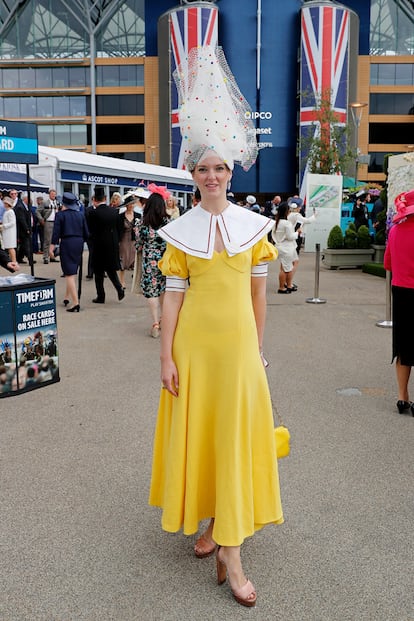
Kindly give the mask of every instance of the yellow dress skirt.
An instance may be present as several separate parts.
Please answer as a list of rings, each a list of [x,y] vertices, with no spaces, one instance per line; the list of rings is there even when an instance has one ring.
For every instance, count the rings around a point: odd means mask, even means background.
[[[283,522],[275,444],[273,415],[267,379],[259,353],[256,327],[251,298],[251,266],[276,258],[275,248],[264,239],[251,248],[231,258],[224,252],[214,254],[210,260],[193,257],[169,245],[160,265],[163,274],[191,279],[179,316],[173,343],[173,357],[179,373],[179,397],[174,397],[165,390],[161,391],[155,435],[149,503],[162,508],[162,528],[170,533],[182,529],[186,536],[197,532],[200,520],[215,517],[213,538],[221,546],[236,546],[266,524]]]

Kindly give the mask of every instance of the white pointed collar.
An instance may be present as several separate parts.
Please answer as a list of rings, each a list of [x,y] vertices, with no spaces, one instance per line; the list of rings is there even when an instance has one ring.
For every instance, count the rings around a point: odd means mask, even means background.
[[[166,241],[181,250],[190,255],[210,260],[213,255],[215,242],[216,226],[219,227],[227,254],[233,256],[250,248],[267,234],[274,227],[274,221],[270,219],[229,202],[227,207],[219,215],[215,215],[202,208],[201,203],[175,220],[158,230],[158,234]]]

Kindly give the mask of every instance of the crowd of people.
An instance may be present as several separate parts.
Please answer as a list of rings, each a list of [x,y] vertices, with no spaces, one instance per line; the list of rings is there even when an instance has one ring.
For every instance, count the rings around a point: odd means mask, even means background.
[[[61,261],[62,274],[66,279],[66,290],[63,302],[68,312],[80,312],[79,287],[75,284],[86,243],[89,251],[86,279],[95,279],[96,296],[92,301],[97,304],[105,304],[105,276],[113,284],[119,300],[124,298],[127,287],[126,274],[134,270],[136,262],[139,261],[139,289],[148,301],[152,323],[149,333],[155,338],[159,337],[165,283],[157,264],[165,250],[165,244],[157,234],[157,229],[172,220],[179,218],[182,214],[176,198],[170,192],[162,190],[165,209],[153,218],[153,199],[146,210],[147,201],[153,193],[160,195],[160,188],[151,183],[147,188],[139,187],[122,196],[119,192],[115,192],[108,198],[103,187],[97,186],[89,206],[67,191],[59,197],[52,187],[45,198],[38,195],[35,207],[29,203],[27,194],[13,189],[0,200],[0,223],[3,248],[8,252],[11,261],[18,264],[33,263],[33,253],[41,254],[44,264]],[[283,202],[279,195],[259,206],[255,196],[250,194],[236,205],[275,220],[275,226],[267,237],[278,249],[280,260],[279,293],[291,293],[297,291],[297,286],[292,280],[298,264],[298,257],[303,237],[303,224],[312,221],[313,217],[306,219],[303,214],[303,201],[296,195]],[[202,199],[198,187],[194,192],[191,207],[195,207]],[[235,203],[233,194],[227,190],[226,197],[230,203]]]
[[[0,237],[2,252],[2,265],[11,271],[17,271],[20,264],[34,263],[33,254],[42,254],[44,264],[60,261],[62,273],[66,280],[66,290],[63,303],[69,313],[80,312],[79,288],[75,283],[82,261],[85,243],[89,249],[87,279],[95,278],[96,296],[92,301],[97,304],[105,304],[105,277],[109,279],[117,292],[118,300],[124,299],[127,286],[126,272],[134,270],[137,254],[144,259],[139,288],[148,300],[153,323],[150,332],[153,337],[158,337],[161,318],[162,295],[166,284],[157,266],[157,258],[161,258],[165,245],[157,235],[157,228],[180,215],[177,200],[167,189],[150,183],[147,189],[139,187],[123,196],[118,192],[114,192],[108,201],[103,187],[96,185],[90,205],[85,204],[69,191],[58,197],[56,189],[50,189],[47,198],[37,197],[35,208],[25,192],[19,192],[14,189],[3,193],[0,199]]]

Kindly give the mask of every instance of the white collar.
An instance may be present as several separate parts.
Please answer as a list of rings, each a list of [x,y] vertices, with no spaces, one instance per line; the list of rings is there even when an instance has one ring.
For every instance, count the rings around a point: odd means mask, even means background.
[[[267,234],[273,227],[274,221],[270,219],[229,202],[227,207],[218,216],[207,211],[199,204],[175,220],[158,230],[158,234],[167,242],[190,255],[210,260],[213,255],[215,242],[216,226],[219,227],[227,254],[233,256],[250,248]]]

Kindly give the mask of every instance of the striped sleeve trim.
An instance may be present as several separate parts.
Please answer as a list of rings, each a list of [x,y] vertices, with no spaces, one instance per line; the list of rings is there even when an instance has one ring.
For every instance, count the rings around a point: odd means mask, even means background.
[[[166,291],[179,291],[177,292],[185,291],[186,287],[186,279],[184,278],[179,277],[175,276],[167,276],[166,279]]]
[[[261,263],[259,264],[251,267],[251,276],[254,277],[263,277],[267,276],[268,272],[268,263]]]

